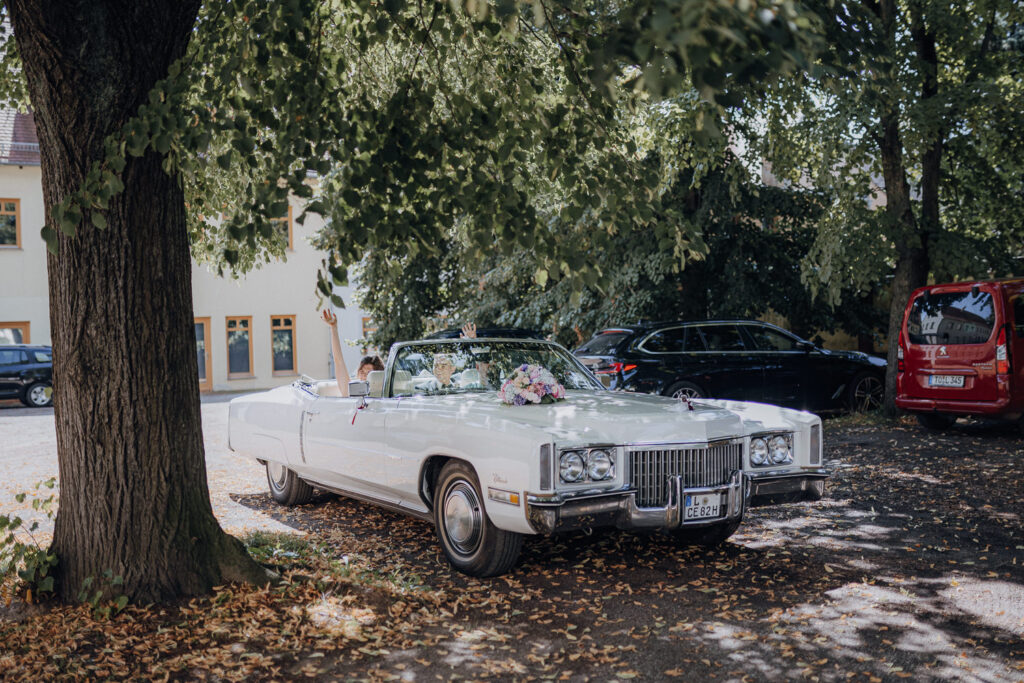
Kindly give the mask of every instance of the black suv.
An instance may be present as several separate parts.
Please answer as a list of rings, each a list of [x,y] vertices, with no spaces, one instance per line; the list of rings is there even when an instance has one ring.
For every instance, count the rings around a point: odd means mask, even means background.
[[[18,345],[0,346],[0,399],[17,398],[30,407],[46,407],[52,404],[52,357],[51,346]]]
[[[677,397],[703,397],[755,401],[808,410],[869,409],[880,407],[884,391],[885,360],[859,352],[825,350],[778,327],[764,322],[745,320],[711,320],[703,321],[639,324],[602,330],[574,352],[609,388]]]

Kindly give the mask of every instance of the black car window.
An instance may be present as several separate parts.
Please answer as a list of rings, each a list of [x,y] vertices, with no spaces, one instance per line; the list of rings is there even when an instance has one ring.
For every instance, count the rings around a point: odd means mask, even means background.
[[[735,325],[707,325],[700,327],[708,351],[742,351],[746,350],[743,340],[738,329]]]
[[[687,328],[672,328],[658,331],[649,336],[643,343],[642,348],[647,351],[655,353],[675,353],[684,351],[685,347]]]
[[[11,366],[20,364],[24,362],[23,358],[24,356],[23,352],[19,350],[8,349],[6,350],[0,350],[0,366]]]
[[[612,355],[620,343],[633,333],[626,331],[609,331],[599,333],[594,337],[576,350],[578,354],[603,355]]]
[[[52,352],[48,351],[34,351],[33,354],[36,363],[48,363],[52,362]]]
[[[695,327],[688,327],[684,343],[681,350],[685,352],[701,352],[706,350],[705,342],[699,330]]]
[[[757,348],[764,351],[792,351],[797,349],[797,341],[795,338],[771,328],[754,325],[749,325],[745,328],[752,338]]]
[[[907,319],[908,336],[910,344],[938,344],[949,345],[985,343],[991,336],[995,322],[993,299],[991,293],[965,291],[963,292],[933,293],[929,296],[921,295],[915,299]]]
[[[1024,338],[1024,294],[1016,296],[1013,300],[1013,304],[1015,327],[1018,338]]]

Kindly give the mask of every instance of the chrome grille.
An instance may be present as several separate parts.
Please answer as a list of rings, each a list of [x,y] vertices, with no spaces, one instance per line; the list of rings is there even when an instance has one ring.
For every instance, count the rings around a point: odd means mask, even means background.
[[[638,507],[664,507],[667,503],[669,487],[668,482],[669,477],[681,475],[684,488],[696,488],[722,485],[728,483],[731,473],[742,468],[743,442],[716,443],[708,447],[682,448],[662,448],[648,447],[629,450],[630,482],[636,490],[636,503]]]

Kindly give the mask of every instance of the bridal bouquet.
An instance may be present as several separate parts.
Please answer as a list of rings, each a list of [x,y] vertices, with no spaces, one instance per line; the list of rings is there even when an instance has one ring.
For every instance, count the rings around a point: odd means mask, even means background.
[[[558,383],[552,374],[542,366],[522,364],[504,383],[498,393],[504,404],[511,405],[518,405],[552,403],[565,399],[565,387]]]

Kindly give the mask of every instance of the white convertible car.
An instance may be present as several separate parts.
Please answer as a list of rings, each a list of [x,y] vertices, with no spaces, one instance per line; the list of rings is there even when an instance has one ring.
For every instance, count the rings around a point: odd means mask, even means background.
[[[464,339],[398,343],[391,349],[386,370],[370,373],[369,382],[351,382],[349,398],[340,398],[335,381],[302,381],[230,401],[229,447],[265,465],[272,497],[285,506],[309,501],[314,486],[433,521],[445,554],[458,570],[476,576],[499,575],[515,565],[524,536],[586,528],[663,529],[690,543],[717,544],[733,534],[749,505],[821,498],[827,473],[823,466],[821,421],[816,415],[762,404],[708,400],[690,401],[608,391],[570,352],[555,343],[509,339]],[[497,394],[503,382],[523,364],[545,367],[565,388],[565,400],[547,404],[506,405]]]

